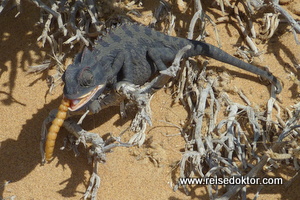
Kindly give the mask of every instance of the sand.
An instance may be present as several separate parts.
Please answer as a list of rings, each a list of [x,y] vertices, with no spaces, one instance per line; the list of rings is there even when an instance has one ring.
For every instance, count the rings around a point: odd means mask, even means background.
[[[40,64],[46,59],[50,51],[47,47],[43,48],[36,40],[42,30],[35,25],[39,17],[39,12],[33,5],[25,3],[21,15],[15,19],[16,10],[6,11],[0,15],[0,34],[1,38],[0,47],[0,140],[0,197],[5,198],[15,195],[17,199],[80,199],[87,187],[92,170],[92,165],[87,163],[86,152],[82,145],[79,149],[81,153],[79,157],[74,157],[73,151],[60,151],[59,147],[63,146],[63,138],[67,135],[67,130],[61,130],[58,137],[54,154],[55,158],[50,164],[41,165],[41,157],[39,149],[40,133],[43,120],[47,117],[50,110],[57,108],[61,100],[62,86],[56,88],[53,95],[46,95],[48,88],[46,81],[47,73],[41,74],[30,74],[26,72],[28,66]],[[178,129],[169,125],[166,121],[179,126],[184,120],[187,115],[186,110],[178,103],[172,104],[171,90],[161,90],[155,94],[151,104],[153,126],[148,128],[146,145],[140,148],[117,148],[111,153],[107,154],[107,162],[100,165],[101,186],[97,196],[101,199],[197,199],[196,195],[202,199],[208,199],[207,192],[204,186],[194,187],[189,197],[181,189],[173,193],[172,187],[178,171],[174,170],[181,156],[184,145],[183,138],[179,135],[167,138],[164,134],[175,134],[180,133]],[[279,97],[281,106],[285,107],[295,104],[299,99],[299,88],[289,77],[290,72],[300,75],[293,63],[300,60],[300,46],[296,45],[292,33],[282,24],[274,37],[266,44],[258,44],[259,49],[265,52],[257,61],[262,66],[268,66],[271,72],[283,82],[283,90]],[[210,59],[210,68],[226,67],[232,76],[231,87],[242,88],[247,97],[256,105],[264,107],[269,97],[269,85],[249,73]],[[90,116],[84,120],[83,127],[88,130],[103,135],[110,133],[117,135],[128,127],[134,115],[133,111],[128,113],[128,118],[120,119],[118,106],[102,111],[96,115]],[[223,49],[232,55],[235,51],[234,45],[241,42],[240,34],[233,23],[218,23],[217,27],[219,31]],[[299,177],[288,189],[283,186],[270,186],[261,191],[260,199],[299,199],[300,193],[295,193],[300,183]],[[177,30],[180,36],[185,36],[190,16],[177,10],[175,14],[181,28]],[[147,3],[141,11],[143,18],[137,20],[147,25],[151,19],[149,15],[154,9],[156,4]],[[287,165],[273,173],[287,180],[294,174]],[[208,13],[213,20],[222,15],[218,9],[211,9]],[[206,41],[216,45],[212,27],[208,26],[211,35]],[[248,197],[252,199],[256,188],[252,187],[250,191]],[[160,164],[154,165],[153,159],[158,160]],[[129,139],[129,135],[123,139]]]

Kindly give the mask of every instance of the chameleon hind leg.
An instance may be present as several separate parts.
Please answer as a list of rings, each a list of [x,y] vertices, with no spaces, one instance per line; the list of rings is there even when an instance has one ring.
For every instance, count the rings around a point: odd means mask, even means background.
[[[167,69],[167,67],[165,63],[171,62],[174,60],[176,53],[172,49],[168,48],[149,48],[147,52],[147,53],[149,57],[155,65],[158,71],[162,71]]]

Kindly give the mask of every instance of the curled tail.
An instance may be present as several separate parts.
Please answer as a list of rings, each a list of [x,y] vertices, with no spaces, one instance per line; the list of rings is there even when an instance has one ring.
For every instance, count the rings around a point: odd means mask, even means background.
[[[189,40],[192,44],[193,45],[192,49],[187,52],[187,57],[199,55],[202,55],[210,57],[217,60],[240,68],[253,73],[261,76],[269,80],[276,88],[276,92],[277,94],[281,92],[282,88],[282,87],[278,79],[269,72],[263,70],[255,66],[238,59],[234,57],[222,50],[212,45],[203,42],[191,40]]]

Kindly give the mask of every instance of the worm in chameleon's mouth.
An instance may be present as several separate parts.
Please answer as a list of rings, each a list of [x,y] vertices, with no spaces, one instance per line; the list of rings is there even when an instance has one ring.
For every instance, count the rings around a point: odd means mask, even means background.
[[[76,111],[83,107],[86,103],[88,103],[97,92],[105,86],[106,85],[99,85],[91,91],[77,99],[69,99],[70,101],[70,105],[69,110],[72,111]]]

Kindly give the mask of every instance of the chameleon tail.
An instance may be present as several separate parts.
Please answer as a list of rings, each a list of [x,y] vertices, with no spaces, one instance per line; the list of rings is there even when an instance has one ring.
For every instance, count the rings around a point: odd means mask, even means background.
[[[193,47],[186,53],[187,57],[191,56],[202,55],[207,56],[222,62],[238,67],[245,70],[261,76],[269,80],[276,88],[276,92],[277,94],[281,92],[282,88],[282,87],[278,79],[269,72],[263,70],[255,66],[238,59],[234,57],[222,50],[212,45],[200,41],[188,40],[192,43]]]

